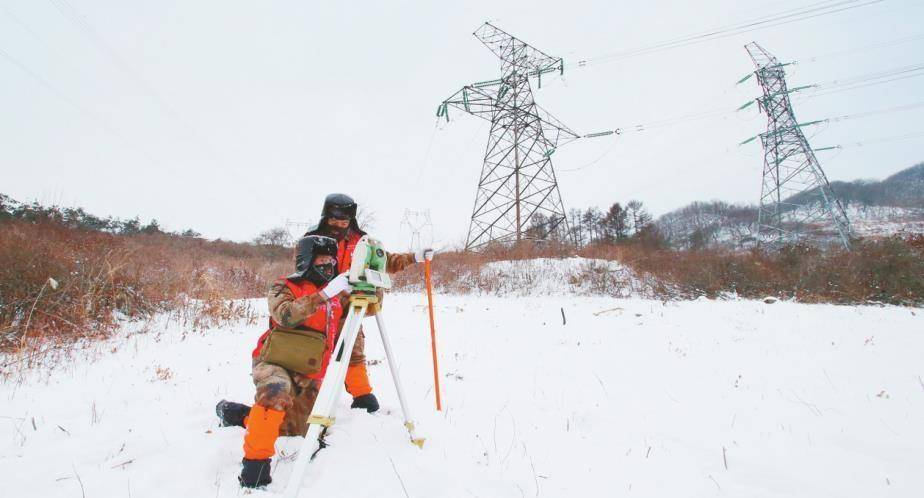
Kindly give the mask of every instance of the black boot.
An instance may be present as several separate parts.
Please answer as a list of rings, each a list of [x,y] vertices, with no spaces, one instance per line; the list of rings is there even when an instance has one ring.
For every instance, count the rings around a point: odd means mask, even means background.
[[[270,474],[270,467],[271,459],[257,460],[250,460],[246,458],[242,460],[242,470],[239,479],[239,484],[243,487],[253,488],[270,484],[272,481]]]
[[[371,393],[354,398],[350,408],[357,408],[366,409],[370,413],[376,412],[380,407],[376,397]]]
[[[244,420],[250,413],[251,407],[243,404],[222,400],[216,406],[216,413],[220,420],[220,426],[225,427],[234,426],[245,427]]]

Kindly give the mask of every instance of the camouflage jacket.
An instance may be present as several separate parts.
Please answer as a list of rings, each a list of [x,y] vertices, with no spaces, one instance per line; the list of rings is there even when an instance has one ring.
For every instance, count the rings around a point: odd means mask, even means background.
[[[313,314],[324,301],[323,297],[318,293],[297,298],[283,281],[276,281],[271,285],[267,296],[270,315],[275,322],[284,327],[296,327]],[[386,269],[387,273],[395,273],[403,270],[415,262],[415,257],[413,253],[397,253],[388,255]]]

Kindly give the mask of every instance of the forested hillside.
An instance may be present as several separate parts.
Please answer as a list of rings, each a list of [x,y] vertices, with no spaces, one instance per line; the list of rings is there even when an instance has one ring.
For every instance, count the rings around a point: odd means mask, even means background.
[[[855,236],[879,236],[897,233],[920,233],[924,228],[924,163],[920,163],[879,181],[862,179],[849,182],[831,181],[831,187],[835,195],[843,204],[852,223]],[[753,204],[740,205],[715,200],[707,202],[698,201],[660,216],[655,223],[659,232],[672,247],[684,249],[694,249],[717,245],[736,247],[748,246],[753,242],[757,227],[757,206]],[[786,199],[785,204],[803,205],[817,198],[814,192],[806,192]]]

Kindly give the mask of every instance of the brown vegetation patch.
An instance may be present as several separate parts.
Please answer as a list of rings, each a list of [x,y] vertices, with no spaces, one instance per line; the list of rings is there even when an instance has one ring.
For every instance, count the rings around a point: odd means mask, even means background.
[[[679,250],[656,248],[643,244],[614,244],[600,243],[578,248],[564,244],[524,244],[510,249],[492,248],[480,254],[453,251],[441,253],[433,266],[433,286],[440,291],[455,293],[478,292],[492,293],[504,287],[492,273],[481,270],[492,261],[540,258],[563,258],[577,256],[600,260],[618,261],[633,270],[636,290],[641,289],[640,296],[662,299],[694,299],[701,296],[713,298],[729,296],[758,299],[770,296],[807,302],[822,302],[844,304],[873,304],[878,303],[924,306],[924,236],[917,236],[856,240],[851,251],[835,248],[823,249],[807,246],[787,246],[774,251],[725,249]],[[602,271],[598,265],[589,265],[575,277],[586,280],[594,294],[620,296],[625,286],[625,278]],[[395,276],[396,288],[409,291],[422,291],[423,273],[421,264]]]
[[[716,297],[729,293],[748,298],[771,296],[796,299],[803,302],[825,302],[843,304],[881,303],[924,306],[924,244],[919,237],[908,238],[896,237],[855,241],[851,251],[836,248],[824,250],[807,246],[787,246],[775,251],[766,252],[758,250],[740,251],[713,249],[694,251],[650,251],[628,248],[618,252],[618,258],[641,274],[653,275],[664,284],[664,289],[679,298]]]
[[[0,225],[0,351],[18,351],[31,363],[62,343],[72,343],[81,339],[107,337],[115,328],[120,318],[132,319],[145,318],[160,312],[182,312],[195,328],[249,316],[250,308],[230,300],[263,296],[269,281],[288,272],[291,261],[290,249],[206,240],[161,233],[124,235],[64,227],[60,223],[5,220]]]

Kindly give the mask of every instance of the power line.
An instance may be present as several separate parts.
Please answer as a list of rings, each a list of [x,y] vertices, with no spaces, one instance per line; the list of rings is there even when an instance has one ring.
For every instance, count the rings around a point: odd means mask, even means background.
[[[44,40],[40,35],[10,10],[7,6],[0,4],[0,9],[16,24],[24,31],[28,33],[41,45],[50,53],[54,54],[56,58],[63,60],[67,60],[47,43]]]
[[[887,69],[817,84],[788,88],[785,93],[789,95],[797,95],[805,99],[873,86],[924,75],[924,63]],[[761,99],[748,101],[737,109],[739,111],[745,109]],[[755,73],[752,73],[740,80],[739,84],[750,78]],[[812,89],[816,93],[800,93]],[[818,88],[824,90],[819,92]]]
[[[578,62],[579,66],[583,62],[588,64],[600,60],[604,60],[610,58],[626,58],[665,48],[675,48],[675,45],[682,44],[727,32],[727,31],[740,28],[742,24],[747,25],[751,25],[755,23],[768,22],[776,17],[784,14],[791,13],[794,9],[790,9],[782,12],[761,17],[715,28],[709,29],[703,32],[679,37],[659,42],[643,47],[631,50],[612,53],[586,59]],[[831,3],[828,1],[823,1],[809,6],[816,6]],[[800,8],[794,10],[799,11],[805,8]]]
[[[899,106],[856,113],[838,116],[827,119],[827,121],[834,122],[851,119],[856,119],[879,115],[888,114],[895,112],[901,112],[922,107],[924,107],[924,101],[920,101]]]
[[[802,94],[803,98],[812,98],[891,82],[924,75],[924,63],[912,65],[902,66],[874,72],[866,73],[789,90],[793,92],[797,92],[810,89],[815,89],[815,93]],[[669,127],[690,122],[726,116],[744,109],[747,105],[734,110],[723,107],[709,109],[687,113],[677,116],[650,121],[628,126],[623,126],[613,129],[611,133],[620,134],[643,132],[655,129]],[[907,37],[881,44],[876,44],[861,48],[864,50],[924,38],[924,34]],[[587,165],[579,167],[561,171],[573,171],[581,169]],[[602,134],[592,134],[596,136]]]
[[[598,163],[604,159],[614,149],[617,144],[615,141],[602,154],[593,160],[578,167],[566,169],[559,169],[559,172],[573,172],[582,170],[594,165]]]
[[[626,51],[611,53],[585,59],[578,62],[578,67],[585,67],[590,65],[621,60],[629,58],[663,51],[759,30],[783,25],[841,12],[879,3],[886,0],[842,0],[818,2],[798,9],[791,9],[777,13],[707,30],[703,32],[672,39],[635,49]]]
[[[801,129],[810,126],[814,126],[833,122],[837,122],[852,119],[859,119],[874,116],[894,113],[895,112],[901,112],[917,108],[924,107],[924,101],[920,101],[889,108],[872,110],[820,119],[805,123],[795,125],[795,128]],[[754,136],[740,143],[738,146],[748,144],[760,136]]]
[[[814,85],[793,88],[788,91],[792,93],[815,89],[816,93],[801,94],[805,99],[872,86],[924,75],[924,63],[921,63],[861,74]],[[733,114],[746,108],[756,101],[750,101],[746,104],[736,109],[721,107],[687,113],[676,116],[649,121],[632,125],[618,127],[606,132],[591,134],[595,136],[601,136],[605,133],[621,135],[629,133],[645,132],[656,129],[670,127],[691,122],[721,117]],[[580,167],[561,171],[573,171],[584,167]],[[818,93],[818,89],[825,90]]]
[[[924,76],[924,72],[920,72],[923,68],[914,71],[915,74],[908,74],[885,79],[879,79],[879,81],[875,81],[876,78],[871,78],[872,81],[864,83],[855,83],[849,86],[843,87],[836,85],[822,88],[833,88],[833,89],[810,94],[804,98],[813,98],[857,89],[864,88],[917,77]]]
[[[93,27],[86,18],[66,0],[48,0],[59,11],[62,16],[87,37],[98,50],[144,94],[154,101],[166,115],[178,124],[186,132],[181,134],[188,140],[204,151],[213,160],[218,162],[216,153],[192,125],[181,116],[156,90],[119,55]]]
[[[912,103],[886,108],[847,114],[819,120],[819,122],[838,122],[906,111],[924,107],[924,100]],[[661,127],[671,126],[697,120],[733,114],[738,110],[719,109],[717,110],[691,114],[692,118],[669,119],[657,121],[651,123],[662,123]],[[593,160],[578,167],[558,170],[562,172],[572,172],[582,170],[598,163],[609,154],[615,145],[615,142],[601,155]],[[650,125],[636,125],[635,129],[631,127],[620,129],[619,134],[648,131],[659,127]]]
[[[878,79],[915,72],[924,71],[924,62],[916,64],[886,69],[831,81],[819,84],[818,86],[828,88],[855,84]]]
[[[877,49],[894,46],[924,39],[924,33],[903,37],[887,41],[870,44],[854,48],[808,57],[798,63],[813,62],[830,58],[834,58]]]
[[[873,144],[901,141],[920,138],[924,138],[924,131],[923,131],[906,134],[889,136],[876,138],[863,141],[849,143],[845,145],[837,146],[839,148],[846,148],[861,147]]]
[[[146,149],[137,145],[124,136],[103,117],[78,103],[38,73],[34,71],[0,47],[0,56],[29,76],[35,80],[47,90],[76,110],[80,113],[94,122],[103,129],[118,139],[125,145],[140,152],[149,160],[155,164],[163,166],[163,162],[154,156]]]

